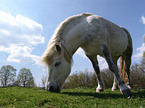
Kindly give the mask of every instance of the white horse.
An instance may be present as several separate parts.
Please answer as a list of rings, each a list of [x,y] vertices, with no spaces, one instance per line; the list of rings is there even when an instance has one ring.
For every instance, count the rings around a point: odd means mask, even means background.
[[[105,58],[109,66],[109,68],[114,74],[115,78],[114,78],[114,82],[112,90],[116,89],[117,84],[119,84],[120,90],[124,95],[131,95],[132,93],[129,88],[130,86],[130,79],[129,77],[131,60],[132,52],[132,40],[130,35],[128,31],[124,28],[120,27],[113,23],[99,16],[87,13],[83,13],[83,14],[78,15],[68,18],[59,25],[56,30],[54,34],[51,38],[48,44],[48,46],[46,50],[42,56],[41,60],[48,68],[48,74],[45,88],[50,91],[55,92],[60,92],[63,85],[66,79],[70,73],[71,67],[72,57],[76,50],[80,47],[84,50],[86,55],[90,60],[97,75],[98,85],[97,89],[96,87],[96,92],[104,91],[103,90],[103,82],[101,77],[97,59],[97,55],[99,55]],[[117,67],[117,61],[120,56],[122,57],[122,63],[126,63],[125,64],[124,66],[127,73],[128,77],[127,87],[122,79],[119,74]],[[117,80],[115,80],[116,77]]]

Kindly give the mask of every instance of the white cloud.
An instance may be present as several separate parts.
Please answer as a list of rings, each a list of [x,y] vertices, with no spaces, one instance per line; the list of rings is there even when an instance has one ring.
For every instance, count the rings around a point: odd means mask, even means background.
[[[84,58],[87,58],[83,49],[81,48],[79,48],[76,52],[75,54],[79,55]]]
[[[145,23],[145,17],[143,15],[141,18],[141,21],[144,25]]]
[[[144,43],[141,45],[142,46],[136,49],[137,52],[134,56],[133,54],[133,59],[136,61],[141,60],[143,56],[143,54],[145,51],[145,43]]]
[[[40,59],[40,57],[35,55],[32,55],[31,53],[33,48],[29,47],[30,46],[20,45],[11,45],[11,46],[7,48],[1,47],[0,46],[0,51],[6,52],[10,54],[7,59],[7,61],[12,62],[18,62],[16,63],[25,62],[32,62],[32,61],[36,63],[37,65]]]
[[[106,61],[103,57],[97,56],[99,64],[100,69],[108,69],[108,65]]]
[[[10,54],[7,59],[7,61],[14,62],[27,62],[31,61],[37,63],[38,63],[39,56],[33,55],[31,54],[34,46],[39,44],[44,43],[44,38],[41,34],[43,33],[43,29],[42,25],[34,21],[33,20],[23,16],[19,14],[14,17],[10,14],[5,12],[0,11],[0,47],[0,51],[2,52],[6,52]]]

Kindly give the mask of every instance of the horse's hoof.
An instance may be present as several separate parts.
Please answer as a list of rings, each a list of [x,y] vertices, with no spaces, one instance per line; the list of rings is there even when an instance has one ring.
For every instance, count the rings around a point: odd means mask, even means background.
[[[132,96],[134,94],[129,90],[131,89],[128,89],[121,91],[122,94],[128,96]]]
[[[105,90],[101,89],[96,89],[96,92],[103,92]]]
[[[129,85],[126,86],[131,90],[133,88]]]
[[[112,87],[112,91],[116,91],[118,88],[119,87]]]
[[[116,91],[117,89],[112,88],[112,91]]]

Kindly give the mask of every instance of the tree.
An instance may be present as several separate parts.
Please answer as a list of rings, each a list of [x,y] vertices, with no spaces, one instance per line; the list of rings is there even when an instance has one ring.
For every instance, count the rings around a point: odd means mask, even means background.
[[[23,87],[29,86],[27,87],[34,86],[35,86],[34,79],[30,70],[31,69],[22,68],[19,73],[17,79],[17,80],[20,84],[21,85],[25,86]]]
[[[145,53],[144,51],[143,55],[142,62],[141,60],[142,65],[145,65]]]
[[[145,66],[145,52],[143,52],[143,57],[141,62],[143,66],[144,64]],[[144,36],[144,41],[145,43],[145,34]],[[144,45],[145,45],[145,44],[144,44]]]
[[[42,85],[42,87],[45,87],[46,80],[47,76],[43,76],[41,79]]]
[[[32,77],[30,77],[26,84],[27,87],[35,87],[36,86],[34,82],[34,78]]]
[[[7,66],[2,66],[2,67],[0,71],[0,78],[2,86],[5,87],[9,85],[7,84],[13,84],[15,80],[16,73],[16,69],[14,68],[10,65],[5,65]]]

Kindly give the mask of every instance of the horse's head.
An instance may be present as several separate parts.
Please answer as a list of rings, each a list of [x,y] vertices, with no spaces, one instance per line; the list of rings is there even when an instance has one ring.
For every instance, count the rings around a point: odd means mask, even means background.
[[[70,72],[71,68],[71,63],[69,63],[66,59],[65,55],[64,48],[61,48],[63,47],[59,45],[55,45],[55,52],[52,58],[51,58],[52,60],[48,67],[48,75],[45,88],[49,91],[54,92],[60,92],[63,85]]]

